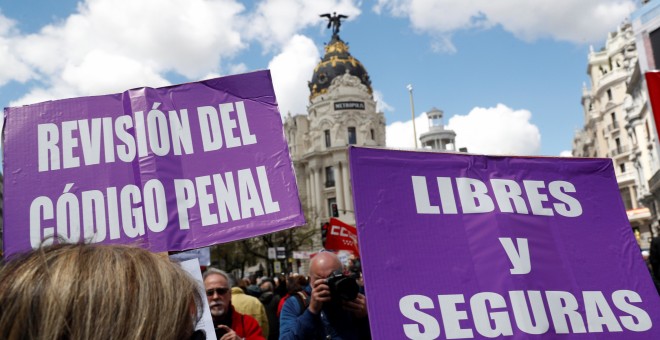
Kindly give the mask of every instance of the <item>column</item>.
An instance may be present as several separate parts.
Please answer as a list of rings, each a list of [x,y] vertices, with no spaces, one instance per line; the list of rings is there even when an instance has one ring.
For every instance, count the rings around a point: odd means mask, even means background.
[[[307,174],[308,170],[308,169],[303,170],[306,175],[305,176],[305,182],[306,198],[307,206],[310,210],[311,211],[313,204],[312,205],[311,194],[311,185],[310,174]]]
[[[316,205],[315,196],[314,180],[314,176],[313,169],[309,168],[308,171],[309,171],[308,178],[308,185],[307,185],[309,190],[308,201],[311,212],[313,212]]]
[[[353,211],[353,207],[350,188],[349,185],[349,171],[348,167],[342,171],[343,179],[344,198],[345,208],[348,211]]]
[[[318,215],[319,217],[326,216],[324,207],[324,203],[322,199],[323,195],[322,194],[323,188],[322,177],[319,169],[316,169],[316,188],[317,186],[316,194],[317,199]]]
[[[313,207],[312,212],[316,212],[318,208],[318,204],[316,202],[316,196],[319,194],[316,190],[316,171],[313,170],[315,169],[310,169],[309,179],[309,183],[310,183],[309,187],[312,192],[312,200],[311,202]],[[319,216],[314,216],[317,217]]]
[[[345,213],[344,201],[343,192],[344,192],[343,183],[341,163],[337,162],[334,167],[335,171],[335,180],[336,196],[336,200],[338,209],[340,216]]]

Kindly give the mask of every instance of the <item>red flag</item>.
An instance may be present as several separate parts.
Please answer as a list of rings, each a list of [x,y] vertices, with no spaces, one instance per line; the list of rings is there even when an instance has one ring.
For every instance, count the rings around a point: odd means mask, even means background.
[[[359,257],[359,253],[356,227],[347,224],[335,218],[331,218],[326,233],[326,241],[324,245],[324,249],[336,251],[343,250],[351,251],[354,255]]]
[[[647,83],[649,100],[650,100],[654,119],[656,127],[656,132],[658,132],[658,125],[660,122],[660,72],[656,71],[646,72],[645,75]],[[660,135],[660,133],[657,134]]]

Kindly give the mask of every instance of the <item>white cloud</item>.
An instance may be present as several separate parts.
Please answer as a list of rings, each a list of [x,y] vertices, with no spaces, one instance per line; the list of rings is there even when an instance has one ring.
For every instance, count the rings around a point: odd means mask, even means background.
[[[486,108],[475,107],[466,116],[456,115],[449,119],[448,128],[456,132],[456,143],[458,147],[467,147],[470,153],[501,155],[536,155],[540,152],[541,138],[539,128],[530,122],[532,114],[526,110],[514,110],[502,104],[498,104],[496,107]]]
[[[301,35],[295,35],[290,40],[283,48],[282,52],[274,57],[270,62],[268,67],[271,71],[275,91],[280,111],[283,116],[290,112],[293,114],[306,114],[306,109],[309,99],[309,90],[306,85],[314,69],[319,60],[319,52],[313,41],[308,37]]]
[[[62,79],[76,89],[78,93],[93,95],[120,92],[130,88],[146,86],[157,87],[171,84],[159,75],[156,71],[144,65],[138,61],[122,55],[113,54],[100,50],[93,50],[85,56],[79,64],[75,65],[70,64],[66,65],[62,71]]]
[[[376,110],[379,112],[386,112],[384,111],[393,112],[394,110],[395,109],[384,100],[384,96],[381,91],[375,90],[374,89],[373,94],[374,99],[376,102]]]
[[[561,157],[573,157],[572,152],[571,150],[563,150],[565,151],[561,151],[559,155]]]
[[[196,80],[210,73],[220,73],[219,66],[225,59],[230,58],[247,46],[238,30],[242,24],[241,13],[245,7],[234,0],[170,0],[166,2],[155,0],[88,0],[79,4],[77,11],[62,22],[46,26],[35,34],[13,37],[13,46],[24,62],[30,66],[33,72],[32,77],[41,81],[43,85],[33,90],[17,102],[25,103],[35,100],[43,100],[120,91],[130,88],[144,86],[159,86],[168,84],[164,77],[167,72],[175,72],[189,79]],[[2,37],[2,18],[0,18],[0,48],[3,48]],[[20,75],[13,75],[12,79],[21,80]],[[3,79],[0,73],[0,84]]]
[[[416,31],[432,34],[435,38],[433,45],[434,50],[455,51],[450,38],[455,31],[478,28],[487,29],[497,25],[521,39],[531,41],[541,38],[549,38],[577,43],[591,43],[603,41],[608,33],[635,9],[635,0],[512,0],[482,0],[466,1],[444,0],[379,0],[372,10],[380,14],[385,12],[398,17],[407,17]]]
[[[353,20],[360,14],[359,1],[351,0],[266,0],[259,3],[255,11],[247,21],[247,34],[249,38],[257,39],[266,50],[286,44],[295,33],[304,28],[322,23],[325,18],[320,18],[318,14],[335,12],[349,16],[348,20]]]
[[[229,74],[237,74],[244,73],[248,71],[248,68],[246,64],[242,63],[237,63],[239,64],[235,64],[229,65]]]
[[[270,62],[283,112],[305,113],[308,95],[305,86],[319,57],[317,48],[311,40],[295,34],[303,28],[316,25],[321,29],[325,19],[319,17],[319,13],[336,11],[350,16],[349,21],[360,15],[359,0],[263,0],[256,5],[253,13],[246,13],[244,5],[235,0],[140,0],[86,0],[79,3],[77,11],[62,21],[45,26],[36,34],[22,35],[14,29],[14,22],[0,14],[0,53],[0,62],[4,67],[0,71],[0,86],[9,81],[38,80],[26,95],[10,104],[27,104],[39,101],[114,92],[142,86],[159,86],[168,84],[166,75],[174,73],[191,80],[198,80],[210,75],[243,73],[249,70],[246,64],[232,60],[255,39],[266,49],[280,52]]]
[[[0,86],[1,86],[12,80],[24,82],[34,76],[33,72],[31,70],[20,57],[20,56],[16,54],[14,46],[18,33],[15,28],[16,22],[3,16],[0,11],[0,66]]]
[[[456,149],[467,146],[469,153],[497,155],[537,155],[540,149],[541,138],[539,130],[536,126],[530,123],[531,113],[526,110],[513,110],[502,104],[498,104],[495,108],[474,108],[466,115],[456,115],[450,118],[445,128],[452,130],[456,133]],[[386,127],[387,139],[386,143],[388,147],[410,149],[414,148],[412,119],[404,122],[394,122]],[[429,131],[429,121],[425,112],[415,118],[415,126],[417,134],[417,143],[420,148],[419,136]]]
[[[386,145],[393,148],[414,149],[416,139],[418,147],[420,147],[419,136],[428,131],[428,119],[425,112],[415,118],[415,127],[413,128],[412,119],[407,121],[401,122],[400,121],[394,122],[386,126]],[[417,134],[414,140],[413,138],[413,132],[416,129]]]

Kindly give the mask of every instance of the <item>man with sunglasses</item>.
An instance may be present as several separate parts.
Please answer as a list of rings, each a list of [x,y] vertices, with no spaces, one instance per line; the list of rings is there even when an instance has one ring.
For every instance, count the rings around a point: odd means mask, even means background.
[[[231,303],[231,295],[232,279],[226,272],[214,268],[210,268],[204,273],[203,277],[205,288],[210,310],[218,340],[265,340],[262,334],[262,330],[257,321],[251,316],[241,314],[235,311]]]

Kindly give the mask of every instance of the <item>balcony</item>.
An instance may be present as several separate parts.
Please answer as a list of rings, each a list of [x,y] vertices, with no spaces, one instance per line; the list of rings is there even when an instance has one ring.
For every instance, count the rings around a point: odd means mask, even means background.
[[[617,147],[617,148],[610,151],[610,153],[611,157],[615,157],[623,155],[629,153],[630,150],[630,146],[625,145],[627,146],[623,146]]]
[[[634,183],[635,179],[635,175],[636,176],[634,171],[628,171],[624,173],[620,173],[616,174],[617,183],[621,186],[622,185],[627,185],[631,183]]]
[[[660,170],[659,170],[649,179],[648,183],[649,187],[649,191],[652,193],[656,192],[660,187]]]
[[[647,222],[647,220],[651,218],[651,214],[649,209],[645,207],[641,208],[640,208],[628,210],[626,212],[628,219],[631,222]]]
[[[618,122],[614,122],[614,123],[607,126],[607,132],[612,132],[619,129],[619,125]]]
[[[600,78],[595,85],[594,88],[608,88],[612,86],[616,82],[624,80],[626,76],[626,72],[621,68],[609,71]]]

